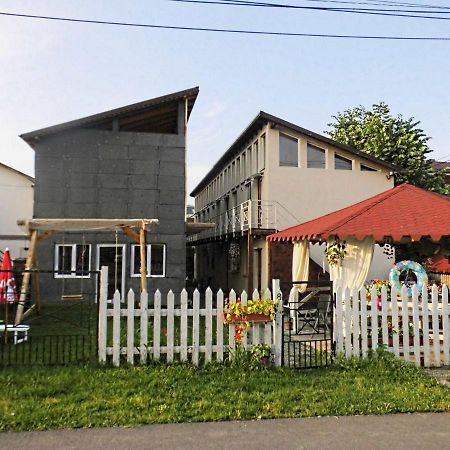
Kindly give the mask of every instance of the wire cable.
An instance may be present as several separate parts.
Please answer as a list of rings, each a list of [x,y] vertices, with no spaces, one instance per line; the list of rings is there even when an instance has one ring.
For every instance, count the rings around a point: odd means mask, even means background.
[[[211,5],[229,6],[252,7],[275,8],[295,9],[300,10],[342,13],[381,16],[408,18],[440,20],[450,20],[450,17],[432,16],[424,15],[425,13],[432,14],[449,14],[450,12],[434,12],[422,11],[400,10],[365,9],[349,8],[316,7],[287,4],[279,4],[256,2],[234,1],[212,0],[168,0],[172,2]],[[406,13],[399,14],[399,12],[404,12]],[[391,12],[384,12],[386,11],[393,11]]]
[[[207,32],[237,34],[274,36],[297,37],[329,38],[334,39],[350,39],[373,40],[388,40],[411,41],[450,41],[450,37],[442,36],[405,36],[373,35],[356,35],[334,34],[309,33],[287,32],[264,31],[260,30],[232,29],[218,28],[165,25],[124,22],[96,20],[90,19],[80,19],[65,17],[35,15],[15,13],[0,12],[0,16],[35,19],[41,20],[58,21],[102,25],[159,29],[189,31]]]

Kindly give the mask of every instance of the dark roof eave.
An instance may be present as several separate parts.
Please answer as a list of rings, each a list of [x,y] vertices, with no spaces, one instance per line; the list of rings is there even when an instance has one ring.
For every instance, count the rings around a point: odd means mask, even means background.
[[[332,145],[345,151],[387,168],[394,172],[403,173],[402,169],[390,163],[377,158],[364,152],[358,150],[350,146],[337,142],[330,138],[311,131],[272,115],[261,110],[260,112],[239,136],[194,189],[189,195],[194,196],[213,179],[216,174],[219,173],[223,165],[230,160],[236,151],[243,146],[246,141],[250,139],[257,129],[261,128],[267,123],[271,122],[279,126],[285,127],[325,143]]]
[[[19,135],[21,138],[28,143],[41,136],[48,135],[87,125],[94,124],[99,121],[116,118],[123,114],[129,114],[130,112],[137,111],[153,106],[185,98],[189,98],[192,102],[192,107],[199,92],[199,87],[196,87],[181,91],[151,99],[110,110],[78,119],[47,127]]]

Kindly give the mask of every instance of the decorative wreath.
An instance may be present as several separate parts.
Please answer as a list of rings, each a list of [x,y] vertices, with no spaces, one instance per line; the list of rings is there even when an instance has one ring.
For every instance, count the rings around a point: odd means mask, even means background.
[[[400,281],[400,277],[401,273],[405,271],[414,273],[416,277],[416,286],[419,293],[422,291],[422,287],[428,284],[428,277],[426,272],[422,265],[416,262],[408,260],[404,260],[406,261],[401,261],[395,264],[391,270],[389,275],[389,279],[391,286],[395,286],[399,290],[401,289],[402,285]],[[407,289],[408,296],[412,296],[412,287],[415,283],[406,279],[404,283],[407,286],[408,290]]]

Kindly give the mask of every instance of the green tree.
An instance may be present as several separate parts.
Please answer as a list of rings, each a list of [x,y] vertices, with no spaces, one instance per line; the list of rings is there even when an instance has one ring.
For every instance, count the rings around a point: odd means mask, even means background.
[[[406,182],[425,189],[448,195],[450,194],[450,187],[445,184],[445,171],[437,171],[432,168],[431,160],[426,157],[432,151],[428,145],[429,138],[419,126],[420,122],[413,118],[405,119],[399,114],[396,118],[392,115],[388,105],[382,102],[372,106],[372,110],[368,110],[361,106],[347,110],[332,117],[335,121],[327,125],[332,129],[326,132],[332,138],[337,141],[348,145],[395,165],[403,170],[395,175],[395,183],[400,184]]]

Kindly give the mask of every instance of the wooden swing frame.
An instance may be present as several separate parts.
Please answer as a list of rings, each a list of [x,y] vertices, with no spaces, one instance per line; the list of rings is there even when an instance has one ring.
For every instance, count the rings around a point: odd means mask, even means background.
[[[146,256],[147,234],[152,225],[159,225],[159,219],[83,219],[79,218],[69,219],[49,219],[43,218],[41,219],[20,220],[16,223],[21,227],[25,227],[30,236],[30,243],[28,251],[17,310],[15,320],[15,325],[19,325],[28,314],[34,309],[40,310],[39,280],[38,277],[36,252],[38,244],[45,240],[58,231],[75,232],[85,231],[98,232],[105,232],[121,230],[126,235],[139,244],[140,248],[140,283],[141,291],[147,290],[147,277]],[[35,290],[35,303],[26,311],[24,311],[24,305],[26,300],[26,296],[30,283],[31,276],[33,274]],[[34,268],[37,272],[32,272]],[[139,228],[139,232],[135,231]]]

